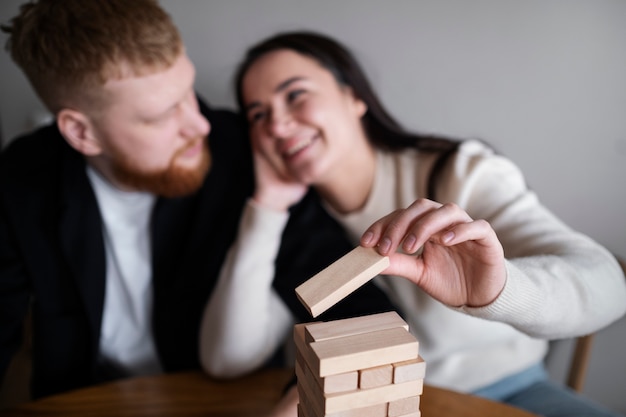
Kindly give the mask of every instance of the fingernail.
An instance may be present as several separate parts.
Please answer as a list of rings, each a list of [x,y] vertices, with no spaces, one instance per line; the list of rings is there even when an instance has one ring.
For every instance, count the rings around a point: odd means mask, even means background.
[[[373,233],[368,231],[362,236],[361,241],[361,242],[365,244],[369,244],[371,241],[373,237]]]
[[[452,231],[448,232],[443,236],[442,241],[445,243],[449,243],[455,236],[455,235]]]
[[[404,250],[409,252],[413,250],[414,245],[416,241],[416,239],[415,235],[411,234],[409,234],[405,239],[403,244]]]
[[[387,254],[389,250],[391,245],[391,241],[390,239],[385,237],[386,238],[381,239],[378,245],[379,249],[379,252],[384,255],[385,254]]]

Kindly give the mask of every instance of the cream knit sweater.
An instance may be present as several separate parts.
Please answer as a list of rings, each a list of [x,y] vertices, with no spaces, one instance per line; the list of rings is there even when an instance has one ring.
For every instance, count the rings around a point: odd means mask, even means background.
[[[437,201],[455,202],[473,218],[487,220],[495,230],[504,248],[508,275],[504,290],[492,304],[481,308],[451,308],[431,298],[409,281],[398,277],[381,276],[375,279],[403,311],[411,331],[419,339],[421,356],[427,361],[426,383],[462,391],[473,391],[542,361],[547,350],[547,340],[577,336],[595,331],[613,322],[626,312],[626,282],[618,264],[609,252],[589,238],[570,229],[540,204],[535,194],[527,188],[522,174],[514,164],[479,142],[467,141],[448,163],[437,182]],[[201,332],[201,359],[206,370],[215,376],[236,376],[254,369],[264,362],[275,349],[291,335],[292,316],[272,289],[273,265],[288,215],[267,210],[249,203],[244,214],[237,242],[232,248],[218,284],[207,306]],[[405,207],[425,194],[426,183],[433,161],[432,156],[412,150],[401,153],[378,153],[375,181],[366,205],[361,211],[344,216],[327,209],[346,229],[356,246],[363,231],[376,220],[396,209]]]

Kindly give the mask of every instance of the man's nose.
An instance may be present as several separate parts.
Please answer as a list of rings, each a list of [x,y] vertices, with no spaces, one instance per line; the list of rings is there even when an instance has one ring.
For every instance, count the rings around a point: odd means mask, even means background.
[[[211,127],[209,122],[200,112],[197,103],[193,103],[185,104],[183,126],[183,136],[189,138],[195,138],[201,136],[203,137],[209,134]]]

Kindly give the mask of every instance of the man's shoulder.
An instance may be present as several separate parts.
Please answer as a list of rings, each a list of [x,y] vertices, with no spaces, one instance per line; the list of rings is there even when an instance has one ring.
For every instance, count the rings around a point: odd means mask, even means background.
[[[199,97],[200,109],[202,113],[208,120],[211,126],[211,129],[208,137],[209,145],[213,154],[226,162],[230,160],[230,162],[239,161],[242,163],[251,163],[251,146],[248,137],[245,119],[239,114],[229,109],[223,108],[213,108],[209,106]]]
[[[5,147],[0,154],[0,181],[3,185],[23,185],[35,183],[45,183],[51,180],[52,173],[60,168],[63,162],[63,155],[67,152],[69,147],[60,134],[55,124],[50,124],[16,138]]]
[[[225,107],[217,107],[210,104],[201,96],[197,94],[198,103],[200,111],[209,121],[212,125],[213,123],[224,124],[231,124],[236,125],[241,124],[242,121],[239,117],[238,113],[232,110]]]
[[[245,120],[236,112],[230,109],[222,107],[212,107],[208,105],[201,99],[199,99],[200,111],[208,120],[211,126],[211,131],[210,136],[216,133],[225,134],[236,134],[241,136],[245,136]]]

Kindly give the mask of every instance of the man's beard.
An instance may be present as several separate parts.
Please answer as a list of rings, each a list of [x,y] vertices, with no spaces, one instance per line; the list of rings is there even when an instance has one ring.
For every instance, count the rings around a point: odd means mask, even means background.
[[[117,154],[112,166],[113,174],[117,181],[133,189],[152,193],[160,196],[169,198],[182,197],[193,193],[201,187],[210,168],[211,162],[211,157],[206,138],[198,138],[179,150],[173,155],[167,168],[161,171],[145,172],[139,171],[126,159]],[[203,143],[201,151],[201,158],[197,165],[193,167],[182,166],[177,164],[177,160],[183,153],[196,146],[200,139]]]

